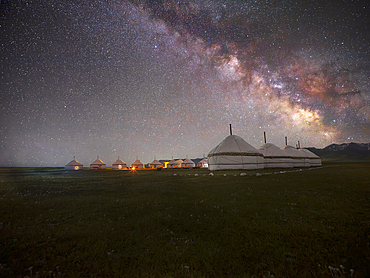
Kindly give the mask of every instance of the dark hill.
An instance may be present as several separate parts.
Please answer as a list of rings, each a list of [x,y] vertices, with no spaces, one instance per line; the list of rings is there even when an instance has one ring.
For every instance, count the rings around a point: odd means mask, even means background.
[[[306,148],[322,158],[323,161],[352,161],[350,162],[359,161],[370,161],[370,143],[355,143],[351,142],[351,143],[336,144],[332,144],[322,149],[312,148]]]

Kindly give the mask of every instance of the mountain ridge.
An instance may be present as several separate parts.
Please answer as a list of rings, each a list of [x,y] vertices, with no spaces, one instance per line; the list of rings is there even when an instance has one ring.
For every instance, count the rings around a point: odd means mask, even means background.
[[[323,161],[344,161],[342,162],[349,161],[370,161],[370,143],[359,143],[349,142],[351,143],[333,144],[329,145],[321,149],[313,147],[304,148],[309,150],[319,156],[320,156]]]

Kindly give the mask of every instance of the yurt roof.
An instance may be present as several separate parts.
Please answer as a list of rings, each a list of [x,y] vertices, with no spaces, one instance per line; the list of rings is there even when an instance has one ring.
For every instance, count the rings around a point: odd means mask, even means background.
[[[68,166],[83,166],[83,164],[74,159],[67,164],[65,165]]]
[[[306,154],[308,157],[313,158],[321,158],[309,150],[305,149],[300,149],[298,150]]]
[[[284,152],[284,151],[275,145],[271,143],[266,143],[259,148],[259,150],[264,156],[265,157],[284,158],[289,158],[293,157],[287,152]]]
[[[134,165],[145,165],[138,159],[136,160],[131,164]]]
[[[156,160],[154,160],[149,164],[152,165],[164,165],[162,163],[155,159]]]
[[[187,158],[183,161],[184,164],[195,163],[193,161]]]
[[[102,160],[98,159],[97,159],[92,163],[90,164],[93,165],[105,165],[105,164]]]
[[[208,157],[219,155],[236,155],[238,156],[243,155],[247,156],[252,155],[262,156],[261,152],[252,146],[243,139],[240,137],[236,135],[229,135],[218,145],[213,149],[212,149],[208,155]]]
[[[181,159],[176,160],[177,162],[181,163],[185,162]]]
[[[281,149],[292,156],[293,157],[308,158],[308,155],[303,152],[302,152],[298,150],[292,146],[288,145],[285,146],[281,148]]]
[[[172,160],[167,163],[169,164],[179,164],[181,163],[175,160]]]
[[[120,159],[118,159],[112,164],[114,165],[118,165],[127,164],[125,162]]]

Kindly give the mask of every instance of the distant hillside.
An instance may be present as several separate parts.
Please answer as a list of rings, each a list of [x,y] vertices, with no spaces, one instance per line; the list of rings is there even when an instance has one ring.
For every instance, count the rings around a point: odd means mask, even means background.
[[[351,142],[351,143],[336,144],[332,144],[322,149],[312,148],[314,147],[306,148],[322,158],[323,161],[344,161],[348,162],[363,161],[370,161],[370,143],[355,143]]]

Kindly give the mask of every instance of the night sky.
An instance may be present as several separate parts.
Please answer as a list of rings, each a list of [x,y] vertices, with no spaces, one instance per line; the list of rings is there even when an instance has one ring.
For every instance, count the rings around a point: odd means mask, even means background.
[[[63,166],[75,157],[87,167],[98,156],[109,166],[119,157],[129,165],[137,158],[147,164],[154,159],[189,158],[203,157],[229,134],[229,124],[233,124],[233,132],[258,149],[263,143],[263,131],[266,131],[268,141],[282,148],[285,136],[293,147],[299,139],[302,147],[323,147],[332,143],[355,142],[370,142],[370,4],[366,1],[211,1],[89,1],[69,0],[5,1],[1,5],[0,166]]]

